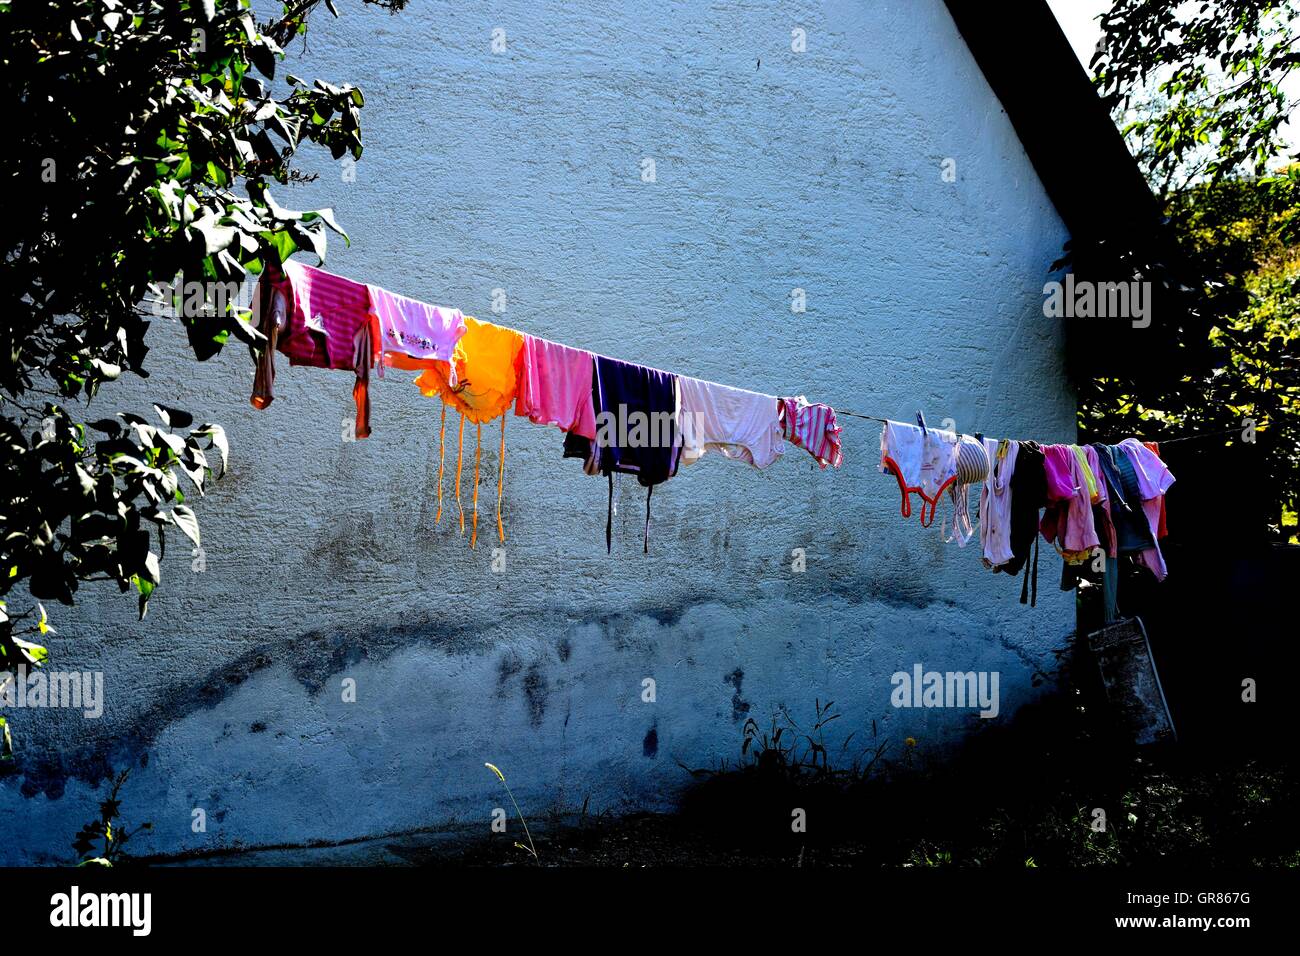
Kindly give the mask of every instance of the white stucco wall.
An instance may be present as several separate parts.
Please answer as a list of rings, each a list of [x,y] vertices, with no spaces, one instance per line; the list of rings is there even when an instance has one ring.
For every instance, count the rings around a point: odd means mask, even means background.
[[[14,713],[22,772],[0,779],[0,856],[5,862],[65,860],[76,828],[93,816],[107,769],[136,766],[123,798],[128,818],[155,826],[136,840],[137,853],[337,840],[487,818],[503,797],[484,760],[504,769],[523,807],[666,808],[689,779],[676,760],[698,767],[737,757],[744,718],[766,720],[783,703],[799,718],[830,697],[844,713],[830,739],[916,736],[924,753],[938,753],[979,721],[970,711],[892,709],[889,676],[898,669],[999,670],[1004,717],[1035,692],[1029,681],[1072,628],[1072,597],[1055,589],[1056,560],[1045,555],[1038,608],[1019,605],[1019,582],[984,571],[974,545],[963,552],[899,514],[895,480],[877,473],[878,425],[844,420],[845,468],[821,473],[797,448],[765,473],[711,456],[656,491],[650,555],[641,554],[642,492],[622,481],[612,557],[604,553],[605,484],[560,457],[561,433],[509,420],[506,484],[507,573],[490,572],[497,432],[485,444],[480,547],[472,553],[447,519],[433,527],[438,406],[397,373],[375,384],[372,440],[343,443],[340,424],[351,414],[350,376],[279,365],[276,404],[262,413],[247,404],[252,369],[242,345],[200,367],[187,356],[179,326],[156,326],[148,379],[106,389],[104,408],[175,404],[229,429],[232,470],[199,505],[207,570],[191,573],[187,542],[174,536],[146,623],[113,587],[83,589],[76,610],[56,609],[55,666],[105,672],[107,711],[97,722],[56,711]],[[341,20],[317,16],[306,56],[296,43],[284,70],[363,87],[366,152],[351,183],[323,156],[318,183],[279,191],[285,206],[333,205],[354,243],[331,242],[329,269],[574,345],[700,377],[909,420],[916,409],[995,436],[1069,439],[1075,405],[1062,377],[1061,330],[1041,314],[1041,283],[1067,232],[941,1],[578,5],[535,1],[482,4],[418,2],[398,17],[348,4]],[[793,288],[807,290],[807,313],[791,315]],[[793,548],[807,549],[807,573],[791,573]],[[807,30],[807,52],[791,52],[791,29]],[[491,31],[505,29],[508,52],[491,53]],[[192,809],[207,811],[207,833],[191,832]],[[340,702],[343,679],[356,680],[357,703]],[[657,681],[657,703],[640,700],[645,677]],[[505,314],[490,312],[495,288],[509,296]],[[642,182],[642,159],[654,159],[657,182]],[[956,160],[957,182],[942,181],[943,159]]]

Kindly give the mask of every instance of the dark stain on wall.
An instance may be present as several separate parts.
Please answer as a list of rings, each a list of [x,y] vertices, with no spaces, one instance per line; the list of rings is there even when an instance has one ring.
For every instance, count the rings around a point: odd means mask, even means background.
[[[735,689],[732,699],[733,721],[738,721],[750,712],[750,704],[741,698],[741,692],[744,675],[743,669],[738,668],[730,674],[723,677],[725,683],[729,684]]]
[[[168,688],[149,708],[134,716],[127,728],[60,751],[54,738],[45,750],[33,745],[0,766],[0,780],[21,776],[20,792],[26,797],[62,798],[68,780],[79,780],[93,787],[129,766],[144,765],[150,747],[167,727],[197,712],[215,708],[251,678],[272,666],[285,666],[308,691],[319,694],[341,670],[384,660],[400,649],[423,645],[450,655],[487,656],[501,651],[490,622],[415,616],[388,627],[369,625],[363,633],[349,627],[330,632],[282,633],[240,655],[217,663],[205,678]],[[647,642],[656,630],[679,626],[684,615],[696,605],[727,605],[712,593],[701,593],[669,608],[650,605],[615,614],[599,614],[569,622],[570,634],[595,625],[616,650],[641,650],[641,641],[629,639],[635,631],[645,632]],[[514,677],[525,672],[522,689],[532,726],[542,725],[552,689],[540,662],[526,668],[516,652],[508,649],[498,661],[498,690],[504,698]],[[888,601],[889,590],[879,581],[852,576],[834,581],[831,589],[853,603]],[[733,689],[732,718],[738,721],[748,714],[751,706],[742,696],[743,671],[739,668],[723,678]],[[927,591],[920,587],[899,603],[924,607]],[[570,638],[564,635],[558,648],[561,659],[571,646]],[[1003,646],[1025,659],[1024,652],[1002,637]]]
[[[535,727],[540,726],[545,715],[549,688],[549,684],[539,664],[534,663],[529,668],[523,680],[523,688],[528,708],[530,722]]]
[[[509,650],[499,659],[497,667],[497,682],[498,696],[503,697],[507,695],[507,686],[514,677],[522,671],[522,662],[518,654],[514,650]]]
[[[658,748],[658,743],[657,726],[652,726],[645,735],[643,742],[643,756],[653,759],[657,756]]]

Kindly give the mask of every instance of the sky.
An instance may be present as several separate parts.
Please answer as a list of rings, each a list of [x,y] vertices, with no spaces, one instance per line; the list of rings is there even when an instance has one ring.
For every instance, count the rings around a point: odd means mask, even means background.
[[[1079,59],[1086,69],[1102,32],[1096,18],[1112,6],[1112,0],[1048,0],[1048,4]],[[1300,102],[1300,74],[1293,74],[1282,86],[1290,102]],[[1292,122],[1284,128],[1290,148],[1294,151],[1300,151],[1300,124]]]

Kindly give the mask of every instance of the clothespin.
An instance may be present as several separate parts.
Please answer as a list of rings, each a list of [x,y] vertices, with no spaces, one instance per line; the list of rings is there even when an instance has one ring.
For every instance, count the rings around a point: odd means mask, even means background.
[[[923,435],[928,434],[928,430],[926,426],[922,411],[918,410],[916,414],[917,422],[923,433]]]

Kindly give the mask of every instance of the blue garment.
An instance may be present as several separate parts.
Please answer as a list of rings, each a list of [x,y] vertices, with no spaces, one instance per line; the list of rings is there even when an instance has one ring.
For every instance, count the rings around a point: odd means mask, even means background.
[[[1111,518],[1116,531],[1118,553],[1133,553],[1156,545],[1143,509],[1139,486],[1133,464],[1121,446],[1094,443],[1092,447],[1097,451],[1103,474],[1111,494]]]

